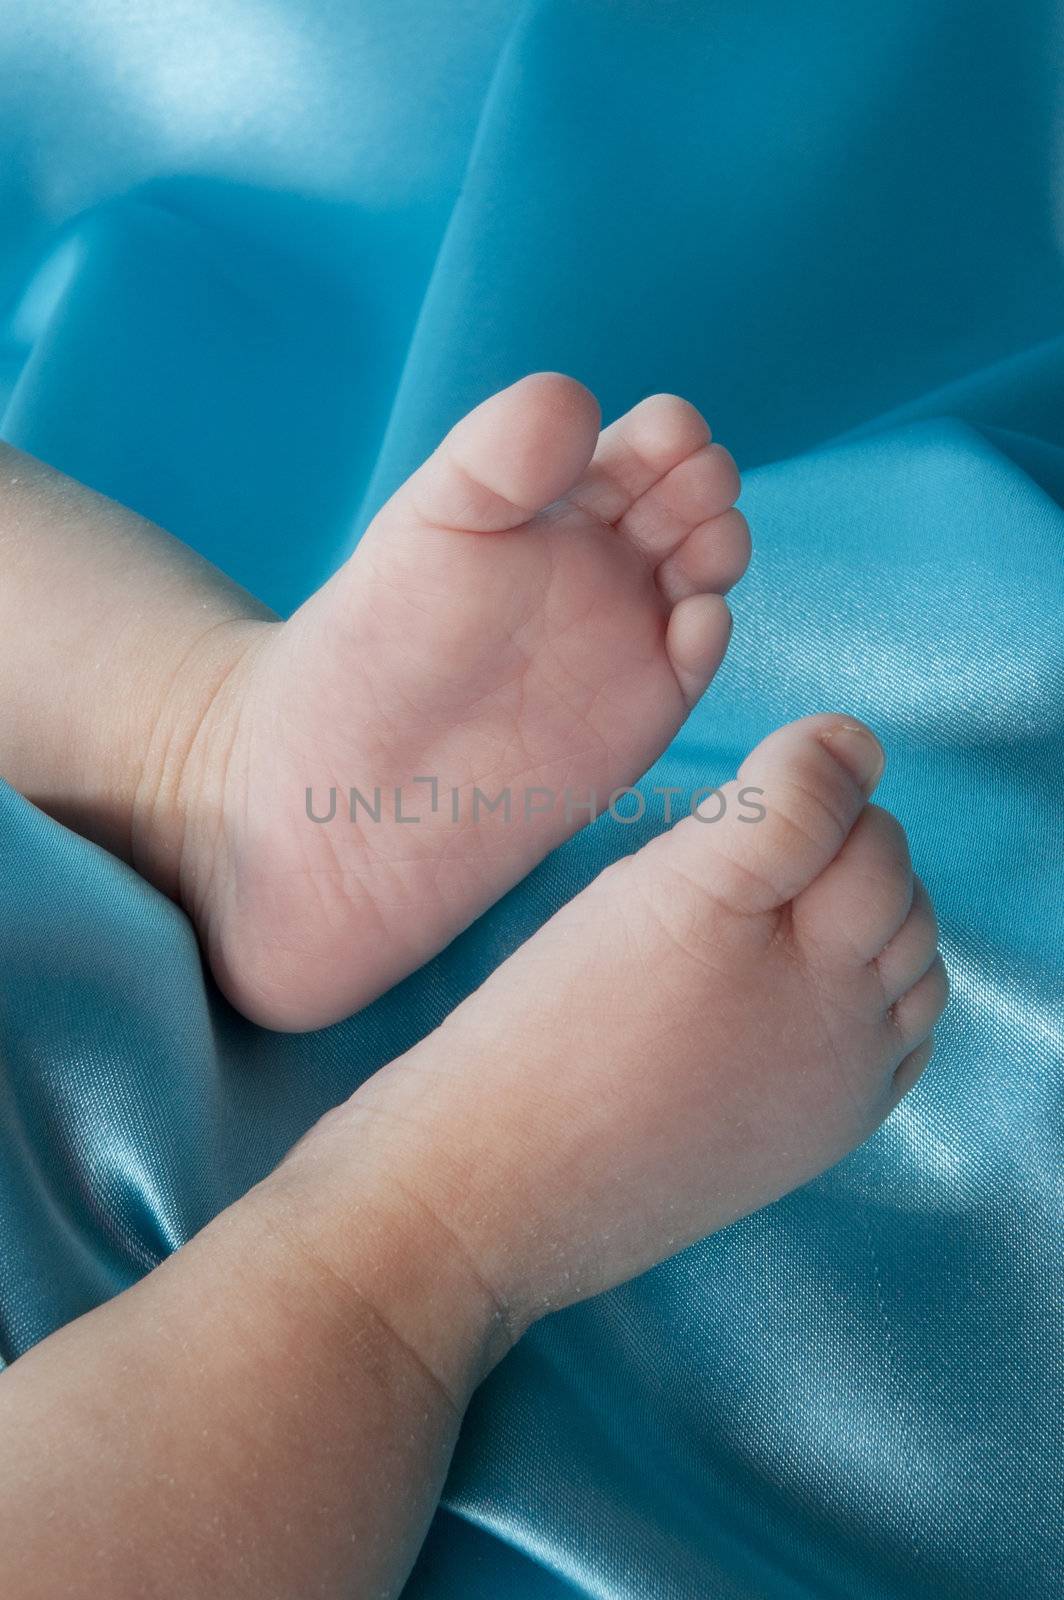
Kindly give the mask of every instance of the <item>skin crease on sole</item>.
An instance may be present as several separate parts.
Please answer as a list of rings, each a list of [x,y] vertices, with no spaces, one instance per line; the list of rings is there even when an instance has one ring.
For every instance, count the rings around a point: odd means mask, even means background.
[[[751,754],[725,797],[747,784],[764,789],[765,819],[745,826],[736,807],[714,825],[689,817],[601,875],[514,954],[426,1040],[371,1079],[299,1145],[288,1160],[349,1171],[351,1150],[386,1190],[397,1186],[442,1222],[506,1311],[513,1337],[540,1314],[618,1283],[816,1175],[870,1135],[917,1079],[931,1055],[931,1032],[948,996],[933,910],[911,867],[904,834],[890,814],[866,802],[882,771],[882,750],[867,728],[837,715],[819,715],[777,730]],[[338,1199],[334,1231],[340,1254],[349,1221]]]
[[[380,512],[348,563],[286,623],[251,621],[234,633],[234,662],[199,719],[172,803],[182,820],[169,874],[198,925],[216,977],[238,1009],[268,1027],[297,1030],[328,1024],[357,1009],[433,955],[581,824],[561,806],[510,821],[485,809],[471,821],[472,795],[538,791],[604,796],[637,780],[671,740],[721,663],[731,628],[724,594],[746,570],[750,547],[734,462],[693,407],[673,395],[652,396],[600,433],[598,404],[583,386],[557,373],[526,378],[472,411]],[[388,797],[379,822],[340,815],[325,826],[308,820],[305,794],[347,796],[351,788]],[[424,816],[425,777],[459,794],[459,822],[447,804]],[[398,825],[391,798],[397,789],[423,816],[417,827]]]

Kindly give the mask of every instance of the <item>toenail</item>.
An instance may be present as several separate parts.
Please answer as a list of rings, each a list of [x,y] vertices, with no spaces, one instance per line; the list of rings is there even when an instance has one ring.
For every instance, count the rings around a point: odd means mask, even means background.
[[[874,789],[885,768],[885,754],[879,742],[871,732],[862,725],[853,723],[841,725],[821,735],[821,742],[868,794]]]

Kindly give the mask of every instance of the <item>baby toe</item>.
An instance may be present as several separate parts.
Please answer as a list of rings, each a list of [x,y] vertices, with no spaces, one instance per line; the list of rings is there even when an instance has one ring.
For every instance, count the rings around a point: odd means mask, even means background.
[[[892,1007],[891,1018],[900,1046],[907,1053],[921,1045],[930,1035],[948,1001],[949,987],[945,964],[939,954],[923,975]]]
[[[827,965],[864,967],[879,956],[911,914],[914,882],[905,832],[895,818],[879,806],[866,805],[838,855],[794,902],[792,926],[799,939]]]
[[[842,848],[883,768],[883,753],[873,734],[865,726],[832,714],[821,714],[793,723],[769,735],[742,764],[737,778],[720,793],[714,792],[695,815],[679,823],[669,836],[675,864],[693,881],[704,883],[718,905],[734,914],[747,917],[780,910],[823,874]],[[685,608],[724,602],[720,597],[704,595],[681,601],[670,618],[670,636]]]
[[[599,408],[595,397],[577,381],[557,372],[534,373],[488,398],[459,421],[425,463],[410,478],[391,503],[402,521],[412,519],[418,524],[472,532],[496,531],[517,527],[570,490],[586,469],[598,437]]]
[[[939,929],[934,910],[926,890],[917,878],[913,886],[912,907],[902,926],[875,959],[887,1004],[892,1006],[919,981],[934,963],[938,950]]]
[[[718,444],[710,443],[678,463],[646,490],[617,521],[616,526],[647,558],[659,563],[671,554],[701,524],[720,515],[733,506],[741,487],[738,469],[730,453]]]
[[[675,675],[688,705],[692,706],[705,691],[723,660],[731,634],[731,616],[726,603],[718,593],[704,593],[687,596],[675,605],[668,622],[666,637],[666,649]]]
[[[891,1094],[894,1105],[898,1103],[912,1088],[923,1073],[932,1058],[935,1047],[935,1039],[930,1036],[909,1053],[895,1070],[891,1085]]]
[[[573,501],[605,522],[615,524],[643,494],[678,465],[710,444],[711,433],[706,421],[693,405],[674,394],[656,394],[644,399],[602,431],[587,473],[572,495]]]
[[[670,604],[697,593],[725,593],[741,578],[749,562],[751,551],[750,533],[745,517],[737,508],[733,507],[697,526],[657,569],[657,580],[660,591]]]

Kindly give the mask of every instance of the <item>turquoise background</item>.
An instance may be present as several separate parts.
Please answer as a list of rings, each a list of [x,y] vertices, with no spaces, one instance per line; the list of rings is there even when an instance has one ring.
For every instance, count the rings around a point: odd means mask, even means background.
[[[0,10],[0,401],[3,436],[163,523],[278,608],[290,609],[337,564],[381,501],[469,405],[531,368],[561,367],[593,386],[608,418],[657,388],[690,396],[741,460],[757,556],[736,598],[736,640],[717,682],[651,778],[691,786],[720,777],[773,725],[814,709],[843,707],[874,723],[891,756],[882,798],[900,814],[941,913],[954,995],[929,1074],[873,1140],[815,1183],[623,1288],[536,1327],[477,1395],[409,1600],[889,1600],[927,1596],[1051,1600],[1062,1592],[1064,978],[1064,141],[1061,7],[1041,0],[819,0],[793,8],[774,0],[303,0],[3,0]],[[5,1360],[143,1273],[267,1170],[315,1117],[419,1036],[638,831],[598,824],[561,850],[429,967],[347,1023],[302,1039],[269,1034],[237,1018],[206,981],[187,919],[130,871],[0,786],[0,1352]]]

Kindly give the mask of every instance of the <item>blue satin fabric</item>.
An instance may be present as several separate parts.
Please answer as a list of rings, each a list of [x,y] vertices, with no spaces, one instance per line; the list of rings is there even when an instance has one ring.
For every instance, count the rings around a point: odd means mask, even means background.
[[[1059,7],[1044,0],[827,0],[794,9],[759,0],[472,0],[460,7],[390,0],[48,0],[30,9],[7,0],[0,38],[0,363],[5,437],[162,522],[281,610],[295,605],[342,558],[379,502],[470,404],[531,368],[561,367],[593,386],[609,417],[656,388],[690,395],[741,459],[758,554],[736,600],[736,635],[725,669],[650,781],[712,783],[774,724],[817,708],[845,707],[874,723],[891,756],[882,798],[902,817],[941,914],[954,994],[932,1070],[874,1140],[818,1181],[641,1279],[535,1328],[476,1397],[435,1527],[407,1591],[414,1600],[777,1600],[943,1596],[1051,1600],[1064,1572],[1061,1199],[1064,893],[1064,238]],[[235,1017],[205,980],[187,919],[128,870],[0,786],[0,1338],[5,1359],[139,1276],[267,1170],[311,1120],[417,1038],[640,830],[601,822],[570,843],[427,968],[349,1022],[304,1038],[274,1036]]]

